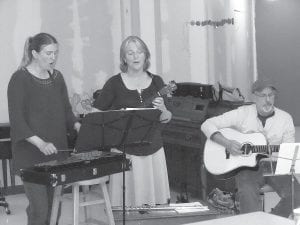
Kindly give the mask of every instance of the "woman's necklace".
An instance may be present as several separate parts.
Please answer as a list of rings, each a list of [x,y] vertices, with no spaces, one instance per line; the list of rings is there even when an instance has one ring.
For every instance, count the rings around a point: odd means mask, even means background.
[[[133,90],[137,90],[140,94],[141,91],[149,86],[151,82],[151,80],[148,80],[148,75],[145,73],[143,72],[139,74],[132,74],[124,73],[124,76],[128,87]]]
[[[34,76],[40,79],[46,79],[50,78],[50,75],[47,70],[42,70],[39,68],[32,65],[33,66],[28,65],[30,66],[27,66],[27,70]]]

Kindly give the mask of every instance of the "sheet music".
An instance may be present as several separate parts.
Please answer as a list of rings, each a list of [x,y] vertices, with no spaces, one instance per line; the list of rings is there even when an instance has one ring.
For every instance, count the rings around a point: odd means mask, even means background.
[[[150,109],[154,110],[157,108],[126,108],[123,110],[152,110]]]
[[[292,161],[296,147],[298,146],[299,149],[298,152],[296,159],[295,166],[295,173],[300,173],[300,143],[284,143],[280,145],[280,146],[275,173],[275,175],[279,175],[290,174],[290,170],[292,165]]]
[[[142,145],[149,145],[152,141],[154,135],[157,135],[157,130],[161,113],[158,109],[152,108],[139,108],[135,109],[129,109],[113,110],[94,112],[87,114],[82,120],[81,127],[77,136],[75,147],[77,152],[83,152],[95,149],[100,149],[125,146],[127,149],[135,147],[136,148]]]
[[[209,210],[207,206],[203,206],[201,207],[197,207],[193,208],[189,207],[189,208],[184,207],[180,208],[179,206],[179,208],[175,208],[175,210],[176,212],[181,214],[184,213],[191,213],[198,212],[207,211]]]
[[[188,203],[170,203],[169,206],[172,207],[203,207],[203,205],[199,202],[190,202]]]
[[[209,210],[208,206],[205,206],[203,205],[199,202],[192,202],[190,203],[178,203],[170,204],[171,207],[175,207],[175,211],[178,213],[190,213],[194,212],[207,211]]]
[[[157,109],[153,107],[149,108],[142,107],[140,108],[125,108],[117,110],[118,109],[114,110],[100,110],[96,108],[92,108],[92,110],[87,114],[92,113],[104,112],[119,111],[129,111],[134,110],[132,111],[141,110],[152,110],[150,109],[154,110],[158,110]]]

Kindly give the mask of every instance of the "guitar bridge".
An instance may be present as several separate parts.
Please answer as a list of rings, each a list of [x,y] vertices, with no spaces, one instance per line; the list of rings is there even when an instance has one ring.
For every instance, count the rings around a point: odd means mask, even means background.
[[[230,157],[230,153],[226,148],[225,153],[226,155],[226,159],[229,159]]]

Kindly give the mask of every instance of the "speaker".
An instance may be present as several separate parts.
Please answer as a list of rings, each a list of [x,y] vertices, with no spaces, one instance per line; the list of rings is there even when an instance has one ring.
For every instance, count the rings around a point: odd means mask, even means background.
[[[174,93],[173,96],[180,96],[184,97],[186,96],[190,96],[198,98],[207,99],[212,99],[213,97],[213,86],[208,84],[195,83],[191,82],[184,82],[182,83],[176,83],[177,89]]]
[[[185,97],[181,96],[174,96],[166,101],[167,108],[171,111],[173,115],[172,118],[175,119],[190,121],[201,122],[205,119],[207,112],[209,101],[208,99],[203,99],[198,97],[194,97],[189,95]]]

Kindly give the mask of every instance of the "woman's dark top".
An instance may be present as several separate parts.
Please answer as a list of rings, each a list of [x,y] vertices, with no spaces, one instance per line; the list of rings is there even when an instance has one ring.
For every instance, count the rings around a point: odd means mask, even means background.
[[[148,88],[142,90],[140,94],[137,90],[131,90],[127,89],[122,79],[121,74],[116,75],[111,77],[105,84],[99,95],[96,99],[94,103],[94,107],[104,111],[109,110],[118,110],[124,108],[137,108],[141,106],[141,101],[146,101],[152,97],[159,91],[164,87],[164,83],[161,77],[157,75],[154,75],[148,72],[149,76],[153,77],[152,78],[152,82]],[[160,128],[159,130],[158,128],[153,136],[152,142],[150,145],[130,147],[125,148],[126,153],[133,155],[144,156],[149,155],[154,153],[163,146]],[[153,107],[151,105],[147,107]]]
[[[15,171],[18,173],[20,168],[26,168],[38,163],[44,162],[56,159],[64,159],[68,155],[65,153],[60,153],[47,156],[42,153],[37,147],[25,140],[27,138],[36,135],[43,139],[44,141],[53,143],[57,149],[67,149],[67,130],[72,129],[76,120],[70,104],[64,79],[61,73],[56,69],[49,79],[40,79],[31,74],[26,68],[22,68],[13,74],[8,85],[8,105],[11,130],[12,149],[14,166]]]

